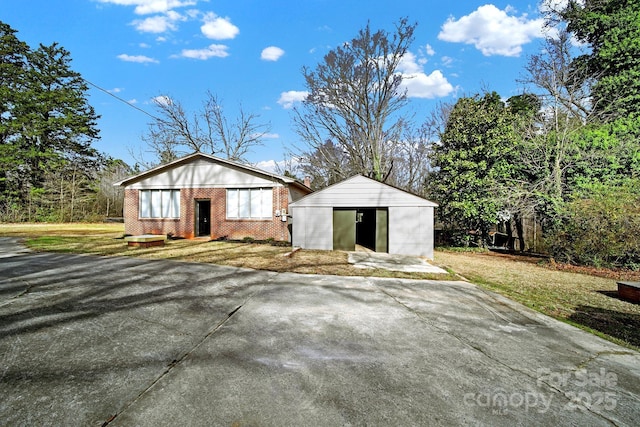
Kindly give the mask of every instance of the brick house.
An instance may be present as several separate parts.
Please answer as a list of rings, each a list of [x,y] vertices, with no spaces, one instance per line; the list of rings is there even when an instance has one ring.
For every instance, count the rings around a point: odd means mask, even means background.
[[[154,234],[165,234],[186,238],[198,237],[240,239],[248,237],[260,240],[267,239],[290,242],[291,236],[288,218],[289,204],[311,193],[311,189],[294,179],[264,171],[256,168],[201,153],[195,153],[113,184],[124,187],[124,209],[125,233],[129,235]]]

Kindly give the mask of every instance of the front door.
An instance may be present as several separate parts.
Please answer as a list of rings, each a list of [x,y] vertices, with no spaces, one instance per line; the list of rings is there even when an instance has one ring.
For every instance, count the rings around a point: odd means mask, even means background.
[[[196,220],[195,222],[196,228],[195,232],[196,236],[209,236],[211,232],[210,224],[211,208],[211,204],[210,200],[196,200],[196,207],[195,211],[196,215]]]

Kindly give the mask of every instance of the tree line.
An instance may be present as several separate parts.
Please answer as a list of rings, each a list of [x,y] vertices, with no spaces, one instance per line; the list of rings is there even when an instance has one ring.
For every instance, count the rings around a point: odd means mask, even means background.
[[[57,43],[47,46],[40,44],[35,50],[17,38],[15,30],[5,23],[0,23],[0,221],[78,221],[120,214],[122,207],[122,195],[112,185],[115,178],[131,172],[130,168],[121,161],[111,159],[93,148],[92,144],[99,136],[96,122],[98,117],[86,98],[87,85],[78,72],[71,70],[71,54]]]
[[[368,25],[353,40],[331,51],[315,69],[303,68],[309,94],[301,107],[295,109],[293,120],[300,138],[307,143],[307,150],[298,154],[302,173],[310,176],[318,189],[355,174],[362,174],[429,198],[439,204],[437,215],[447,244],[485,246],[493,242],[492,233],[502,230],[511,249],[545,251],[560,261],[600,266],[640,268],[640,43],[640,3],[626,0],[570,1],[561,9],[551,9],[556,2],[549,2],[547,20],[549,34],[538,54],[530,56],[525,67],[522,94],[505,99],[491,90],[461,97],[454,103],[442,105],[417,126],[403,109],[408,99],[397,66],[413,40],[415,25],[402,18],[396,25],[395,32],[372,31]],[[532,224],[539,231],[533,237],[525,233],[525,224]],[[574,56],[576,40],[585,45],[584,53]]]
[[[585,1],[569,1],[564,9],[550,11],[549,22],[555,31],[546,39],[540,53],[529,57],[523,81],[530,91],[503,101],[495,92],[460,98],[450,109],[445,126],[433,148],[431,158],[434,171],[425,187],[428,195],[441,203],[440,214],[453,238],[469,238],[469,234],[455,236],[455,231],[473,229],[481,242],[486,242],[491,228],[503,221],[517,232],[520,250],[530,249],[536,242],[527,241],[522,233],[524,219],[533,220],[542,227],[541,249],[560,261],[598,266],[640,268],[640,80],[640,26],[637,19],[640,14],[640,4],[631,0]],[[584,54],[573,56],[573,37],[587,46]]]
[[[392,31],[371,29],[368,23],[352,40],[332,50],[314,67],[303,67],[308,97],[293,110],[292,122],[302,144],[292,148],[284,173],[296,177],[310,176],[315,190],[360,173],[438,202],[438,220],[447,244],[487,246],[496,230],[506,232],[511,249],[544,251],[562,261],[594,265],[640,268],[640,48],[639,3],[628,0],[603,0],[584,2],[571,0],[561,9],[548,11],[547,22],[550,32],[538,54],[530,56],[524,69],[521,94],[505,99],[490,89],[458,98],[454,103],[442,103],[427,117],[412,117],[399,66],[413,41],[416,24],[402,18]],[[0,23],[1,92],[0,103],[0,221],[73,221],[121,214],[123,194],[110,184],[134,171],[129,165],[98,152],[90,146],[98,137],[97,116],[86,100],[86,81],[70,68],[70,53],[56,44],[30,49],[7,24]],[[155,159],[140,163],[146,167],[168,162],[196,150],[242,162],[271,128],[259,122],[259,116],[240,109],[234,119],[226,115],[219,97],[209,92],[199,112],[187,113],[179,101],[166,96],[156,97],[156,116],[144,138]],[[581,55],[574,55],[576,39],[585,46]],[[538,232],[533,237],[525,231],[532,223]]]

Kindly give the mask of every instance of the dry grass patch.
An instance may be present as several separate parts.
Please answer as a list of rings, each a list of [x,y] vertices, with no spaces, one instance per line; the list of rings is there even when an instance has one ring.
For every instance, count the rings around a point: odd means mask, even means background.
[[[254,243],[196,240],[169,240],[164,247],[156,247],[141,249],[129,249],[123,250],[117,255],[131,255],[144,258],[169,259],[184,261],[208,263],[279,272],[287,272],[305,274],[320,274],[350,276],[365,276],[425,279],[456,280],[457,276],[451,275],[395,272],[379,269],[364,269],[356,268],[348,262],[348,252],[337,251],[299,250],[291,253],[292,248],[287,246],[276,246],[265,243]]]
[[[358,269],[348,263],[347,252],[303,250],[297,251],[290,256],[284,256],[292,250],[289,246],[276,246],[264,243],[258,243],[223,241],[211,241],[203,239],[185,240],[168,240],[164,247],[136,248],[129,248],[123,239],[124,233],[124,224],[0,224],[0,235],[8,236],[23,237],[32,250],[72,253],[81,253],[105,256],[134,256],[149,259],[167,259],[183,261],[208,263],[273,271],[314,274],[389,277],[421,279],[456,280],[456,275],[393,272],[379,269]]]
[[[121,237],[124,233],[124,224],[120,223],[0,223],[0,236],[24,237],[55,236],[84,236],[107,237]]]

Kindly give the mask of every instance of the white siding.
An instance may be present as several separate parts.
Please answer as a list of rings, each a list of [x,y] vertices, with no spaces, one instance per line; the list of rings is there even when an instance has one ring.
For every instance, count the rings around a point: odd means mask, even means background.
[[[376,207],[399,206],[436,206],[434,203],[422,198],[379,182],[360,176],[356,176],[351,178],[317,192],[311,194],[295,202],[295,206],[336,207]]]
[[[333,250],[333,208],[313,208],[297,207],[291,210],[293,222],[293,228],[292,245],[295,247],[301,247],[306,249]]]
[[[433,258],[434,231],[433,228],[434,221],[433,214],[434,209],[431,207],[389,207],[389,225],[388,229],[389,237],[389,253],[394,254],[418,255]]]
[[[174,167],[150,176],[128,186],[128,188],[137,189],[190,188],[213,188],[220,187],[229,188],[240,187],[244,188],[251,187],[272,187],[282,185],[266,178],[250,172],[204,159],[197,159],[192,162]]]

